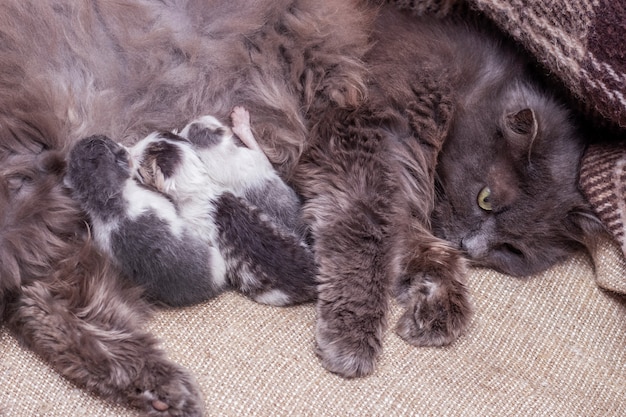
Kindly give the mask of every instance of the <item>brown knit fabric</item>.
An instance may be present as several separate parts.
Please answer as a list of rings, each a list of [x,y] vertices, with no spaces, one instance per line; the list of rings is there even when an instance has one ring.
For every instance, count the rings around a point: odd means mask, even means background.
[[[626,128],[626,0],[468,0],[471,6],[480,11],[495,22],[498,26],[527,48],[545,68],[561,80],[573,94],[590,112],[603,116],[609,124]]]
[[[626,272],[624,268],[626,252],[626,143],[615,143],[613,144],[593,145],[588,148],[582,160],[580,176],[580,183],[582,190],[606,228],[621,250],[621,255],[614,250],[610,256],[613,260],[613,268],[622,269],[622,274],[598,272],[599,284],[605,288],[617,292],[626,293]]]
[[[596,213],[608,230],[621,244],[626,252],[625,232],[624,228],[626,213],[626,202],[623,197],[626,184],[626,147],[622,145],[611,145],[596,145],[589,148],[584,156],[581,168],[581,186],[587,198],[593,206]]]
[[[626,128],[626,0],[603,0],[594,8],[595,14],[593,22],[588,34],[587,52],[582,67],[581,88],[583,97],[593,97],[593,101],[600,112],[612,120],[617,121],[622,128]]]

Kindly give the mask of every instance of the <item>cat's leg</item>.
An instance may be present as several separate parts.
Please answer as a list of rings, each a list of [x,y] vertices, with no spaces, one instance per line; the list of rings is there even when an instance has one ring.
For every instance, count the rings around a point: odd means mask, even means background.
[[[436,162],[451,121],[452,105],[446,95],[432,93],[432,91],[446,91],[440,86],[424,83],[414,88],[417,100],[407,104],[406,112],[413,136],[408,139],[394,142],[392,150],[400,171],[398,176],[404,198],[397,217],[398,236],[402,236],[402,251],[405,257],[403,269],[395,285],[395,294],[407,309],[397,324],[397,333],[409,343],[421,346],[439,346],[449,344],[461,335],[468,325],[472,310],[466,285],[466,265],[461,253],[446,242],[434,237],[428,227],[434,196],[434,179]]]
[[[157,348],[157,339],[139,328],[146,316],[147,308],[136,291],[121,288],[116,275],[94,251],[83,249],[79,259],[69,258],[60,263],[51,280],[37,281],[23,287],[8,308],[8,325],[24,344],[37,353],[63,375],[78,385],[84,387],[109,400],[137,407],[147,416],[202,416],[203,404],[195,382],[186,370],[166,359],[164,352]]]
[[[296,179],[305,198],[304,215],[311,228],[318,267],[318,291],[316,331],[317,351],[326,369],[346,377],[358,377],[373,373],[376,360],[382,349],[382,337],[386,324],[390,281],[397,272],[396,251],[391,237],[394,201],[397,188],[386,150],[386,140],[377,128],[364,127],[360,115],[346,112],[329,112],[312,137],[312,146],[299,168]]]

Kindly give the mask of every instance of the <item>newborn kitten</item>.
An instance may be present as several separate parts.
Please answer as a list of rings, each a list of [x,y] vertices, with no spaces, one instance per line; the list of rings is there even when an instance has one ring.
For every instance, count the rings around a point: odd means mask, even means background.
[[[180,133],[152,133],[128,150],[103,136],[90,137],[78,143],[71,153],[66,181],[92,220],[94,239],[102,250],[117,262],[126,275],[145,288],[152,299],[176,306],[192,304],[211,298],[230,285],[259,302],[281,305],[312,300],[315,294],[313,255],[304,240],[304,230],[299,219],[300,202],[296,194],[279,177],[251,134],[248,112],[237,107],[232,114],[235,129],[248,147],[238,145],[232,131],[212,117],[205,116],[191,123]]]

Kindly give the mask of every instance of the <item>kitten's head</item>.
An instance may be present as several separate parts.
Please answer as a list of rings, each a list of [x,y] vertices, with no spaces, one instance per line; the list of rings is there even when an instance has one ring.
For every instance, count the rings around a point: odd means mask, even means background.
[[[130,178],[130,165],[128,153],[126,149],[109,138],[102,135],[96,135],[79,140],[68,155],[67,171],[64,181],[65,185],[71,189],[74,196],[91,211],[100,212],[104,211],[106,206],[114,203],[113,197],[121,191],[123,183]]]
[[[571,121],[569,113],[544,95],[523,85],[515,85],[483,102],[459,109],[450,134],[440,155],[437,172],[435,209],[433,213],[433,229],[435,234],[459,246],[476,265],[490,267],[513,276],[524,276],[539,272],[585,246],[591,235],[601,228],[578,189],[578,169],[584,146]]]
[[[147,136],[130,149],[132,165],[132,177],[146,186],[176,199],[183,199],[191,197],[201,189],[202,185],[206,183],[205,174],[205,168],[195,151],[193,145],[185,138],[170,132],[157,132]]]

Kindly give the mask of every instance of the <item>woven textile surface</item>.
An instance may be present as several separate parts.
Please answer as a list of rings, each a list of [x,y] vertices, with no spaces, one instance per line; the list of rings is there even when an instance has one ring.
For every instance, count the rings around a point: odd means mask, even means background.
[[[209,416],[598,416],[624,416],[626,410],[626,301],[600,289],[593,281],[594,270],[588,257],[582,255],[528,280],[518,280],[486,270],[472,270],[470,280],[476,311],[469,333],[450,347],[442,349],[418,349],[405,343],[390,330],[386,334],[384,354],[375,374],[365,379],[345,380],[324,371],[314,353],[313,338],[315,311],[312,305],[281,309],[260,305],[234,294],[226,294],[215,300],[193,308],[159,312],[149,326],[161,338],[170,357],[191,370],[201,384]],[[3,329],[0,335],[0,415],[14,417],[137,416],[133,410],[112,406],[71,385],[29,352],[20,348],[13,337]],[[393,315],[396,319],[401,311],[395,306]],[[607,244],[600,251],[612,250]]]
[[[626,294],[626,273],[624,273],[624,257],[626,253],[626,144],[610,144],[596,145],[589,147],[583,159],[580,177],[581,186],[587,198],[593,206],[596,213],[620,247],[621,252],[617,251],[613,254],[613,267],[622,269],[622,274],[617,274],[598,270],[598,284],[610,290]]]

